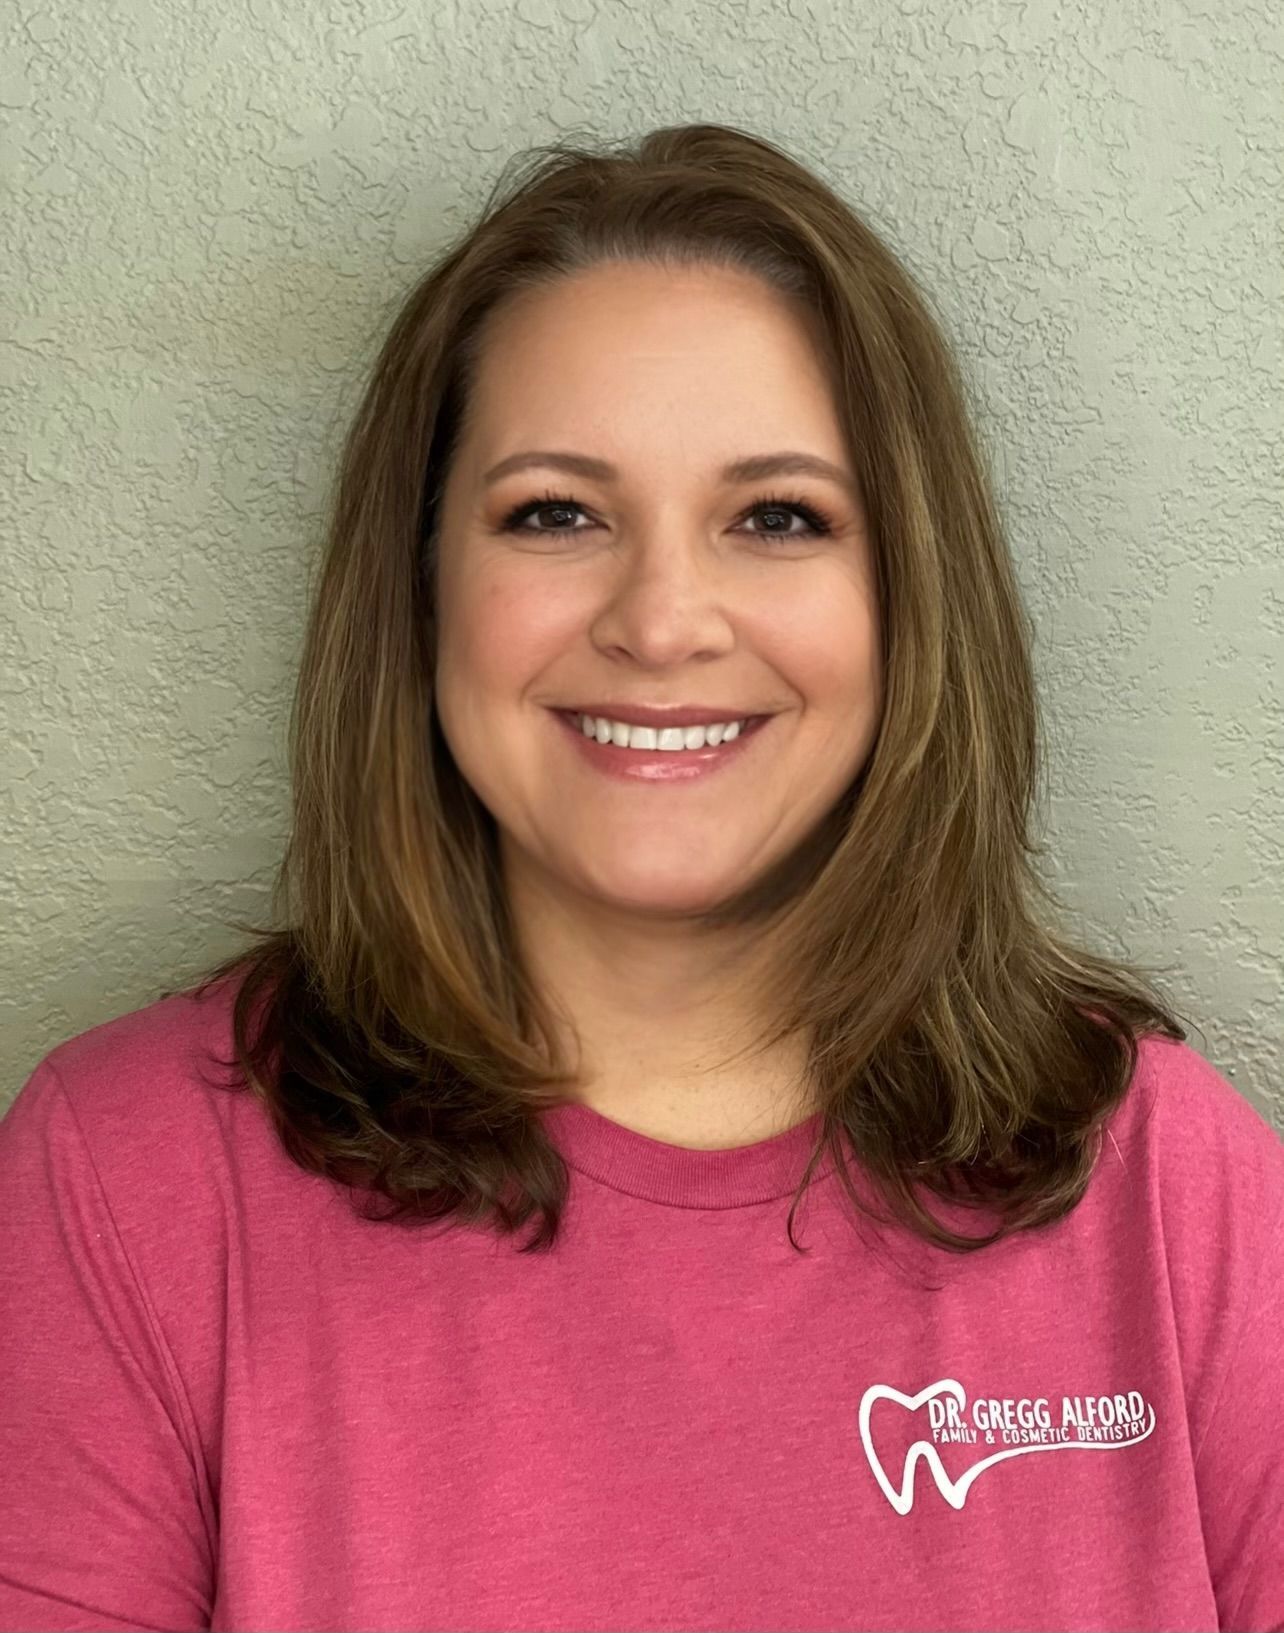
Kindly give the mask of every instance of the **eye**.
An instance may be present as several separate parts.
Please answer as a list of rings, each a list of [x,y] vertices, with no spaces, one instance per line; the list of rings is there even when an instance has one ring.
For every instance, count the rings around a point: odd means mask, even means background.
[[[769,496],[756,501],[747,514],[764,513],[768,515],[782,516],[792,513],[806,524],[801,532],[789,532],[778,529],[770,529],[764,536],[770,537],[797,538],[828,535],[833,525],[830,518],[811,504],[797,497]]]
[[[768,516],[787,516],[791,513],[805,523],[801,532],[770,527],[758,537],[792,539],[829,535],[833,525],[829,517],[809,503],[797,497],[770,495],[758,500],[744,513],[746,517],[762,513]],[[500,531],[541,533],[559,536],[587,530],[571,526],[561,526],[530,528],[522,525],[531,517],[545,511],[565,513],[583,511],[583,505],[569,496],[547,492],[540,498],[528,501],[514,508],[500,524]]]
[[[511,511],[500,524],[500,531],[520,531],[558,535],[584,530],[566,526],[543,528],[526,528],[522,524],[531,516],[547,510],[567,512],[582,509],[578,502],[569,497],[547,492],[541,498],[523,503]]]

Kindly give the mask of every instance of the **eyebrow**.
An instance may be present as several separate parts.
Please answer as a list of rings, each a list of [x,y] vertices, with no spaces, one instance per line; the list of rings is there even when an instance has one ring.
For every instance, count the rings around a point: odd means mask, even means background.
[[[850,491],[853,481],[842,468],[817,456],[798,451],[782,451],[774,453],[751,456],[731,462],[723,467],[721,477],[728,483],[750,482],[777,476],[812,475],[835,481]],[[500,461],[485,473],[482,485],[489,486],[512,472],[536,466],[556,468],[591,480],[609,482],[619,479],[619,469],[605,460],[568,451],[542,450],[514,454]]]

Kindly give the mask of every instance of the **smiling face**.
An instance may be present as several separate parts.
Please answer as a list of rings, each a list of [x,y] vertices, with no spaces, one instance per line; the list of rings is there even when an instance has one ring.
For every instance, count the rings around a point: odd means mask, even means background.
[[[710,267],[664,269],[633,262],[603,264],[512,300],[491,317],[465,435],[454,457],[439,512],[437,713],[456,764],[497,823],[506,878],[617,913],[671,917],[710,908],[795,849],[832,808],[867,760],[882,709],[876,577],[866,521],[823,365],[805,326],[779,294],[743,272]],[[622,775],[595,762],[632,753],[627,747],[591,754],[556,710],[602,701],[715,710],[718,719],[772,716],[703,775]],[[814,473],[729,480],[723,468],[750,456],[801,452],[836,466],[842,480]],[[543,463],[486,480],[494,465],[535,450],[579,454],[614,468],[614,476],[577,474]],[[697,761],[682,751],[642,758],[683,773]],[[821,514],[830,530],[817,533],[794,502]]]

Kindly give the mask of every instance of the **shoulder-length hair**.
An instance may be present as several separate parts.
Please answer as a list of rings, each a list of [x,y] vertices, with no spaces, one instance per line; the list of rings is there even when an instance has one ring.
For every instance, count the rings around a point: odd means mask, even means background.
[[[563,144],[528,149],[496,184],[476,223],[443,252],[406,297],[370,373],[337,472],[326,551],[314,592],[289,730],[294,822],[272,896],[275,929],[236,923],[252,945],[208,970],[196,994],[236,974],[233,1084],[259,1094],[292,1161],[367,1194],[366,1217],[414,1223],[450,1217],[512,1233],[536,1218],[525,1252],[554,1246],[570,1176],[537,1113],[574,1096],[572,1072],[515,950],[498,871],[495,822],[457,770],[434,714],[436,505],[469,401],[487,318],[510,295],[612,258],[745,269],[782,293],[814,328],[865,503],[876,563],[885,670],[883,711],[875,743],[857,778],[804,848],[703,917],[706,925],[770,924],[775,962],[747,1011],[763,1024],[732,1059],[796,1036],[809,1039],[806,1081],[820,1131],[789,1213],[788,1233],[808,1182],[828,1149],[850,1200],[870,1214],[845,1167],[853,1153],[892,1217],[937,1245],[963,1252],[1065,1215],[1085,1192],[1107,1117],[1129,1088],[1141,1034],[1187,1035],[1140,969],[1087,952],[1038,921],[1055,900],[1034,871],[1028,825],[1038,766],[1038,710],[1028,624],[950,350],[913,278],[871,228],[823,182],[776,146],[738,129],[702,123],[655,130],[633,145]],[[984,1233],[950,1230],[928,1205],[932,1193],[989,1214]]]

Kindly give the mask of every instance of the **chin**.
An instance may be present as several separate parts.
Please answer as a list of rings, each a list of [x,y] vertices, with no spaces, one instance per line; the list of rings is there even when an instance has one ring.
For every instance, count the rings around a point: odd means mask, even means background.
[[[586,884],[586,892],[614,909],[644,916],[671,917],[708,911],[730,897],[743,884],[741,880],[711,881],[706,878],[683,881],[649,879],[636,882],[632,887],[617,876],[608,880],[596,879]]]

